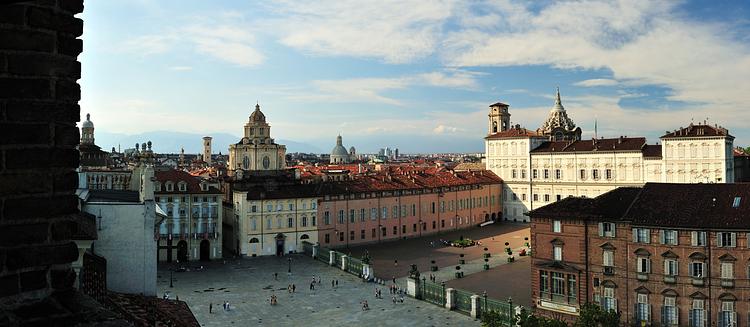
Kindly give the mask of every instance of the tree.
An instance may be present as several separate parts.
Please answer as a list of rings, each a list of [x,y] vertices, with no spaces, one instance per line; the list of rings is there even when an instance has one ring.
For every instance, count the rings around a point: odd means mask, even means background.
[[[615,327],[619,326],[620,314],[612,310],[604,310],[596,304],[588,303],[581,306],[580,314],[576,322],[573,326],[576,327]]]
[[[567,323],[561,320],[535,316],[526,311],[526,309],[522,309],[520,314],[517,315],[518,321],[518,325],[522,327],[568,327]]]

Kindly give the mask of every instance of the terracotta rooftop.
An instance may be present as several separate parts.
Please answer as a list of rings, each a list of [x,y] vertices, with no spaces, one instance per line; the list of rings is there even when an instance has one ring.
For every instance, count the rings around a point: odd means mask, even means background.
[[[121,314],[130,322],[137,326],[176,326],[199,327],[200,325],[186,303],[182,301],[160,299],[160,298],[110,292],[107,297],[108,305],[112,310]]]
[[[676,138],[699,137],[726,136],[734,139],[734,137],[729,134],[727,129],[719,126],[711,126],[706,124],[694,125],[691,123],[689,126],[671,131],[666,131],[664,135],[660,138]]]
[[[646,139],[643,137],[635,137],[633,138],[623,137],[617,138],[584,140],[569,142],[571,141],[551,141],[545,142],[535,149],[531,151],[532,153],[547,152],[581,152],[604,151],[642,151],[646,145]]]
[[[207,191],[202,191],[200,187],[201,177],[194,176],[187,172],[173,169],[158,171],[155,172],[155,177],[158,182],[161,183],[161,191],[156,191],[155,194],[172,194],[176,193],[195,194],[203,193],[206,194],[219,194],[222,192],[214,187],[209,187]],[[164,184],[169,181],[174,182],[173,191],[167,192]],[[179,191],[178,184],[181,181],[185,181],[187,187],[185,192]]]
[[[722,184],[693,184],[647,183],[641,188],[619,188],[592,199],[582,198],[568,198],[529,212],[529,216],[544,218],[580,218],[596,220],[621,220],[628,221],[635,226],[647,226],[677,228],[734,229],[750,230],[750,183]]]
[[[517,126],[507,130],[489,135],[484,139],[514,138],[515,137],[532,137],[543,136],[535,131],[534,131],[523,128]]]

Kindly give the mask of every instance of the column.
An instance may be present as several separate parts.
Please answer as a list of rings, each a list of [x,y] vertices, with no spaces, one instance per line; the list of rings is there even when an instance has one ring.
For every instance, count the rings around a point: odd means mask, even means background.
[[[471,296],[471,317],[475,319],[479,318],[480,312],[480,304],[479,302],[480,296],[475,294]]]
[[[314,244],[312,248],[312,256],[313,258],[317,258],[318,253],[319,249],[319,245],[318,244]]]
[[[372,281],[374,278],[374,272],[372,266],[369,264],[363,264],[363,274],[368,281]]]
[[[408,277],[407,280],[407,294],[415,298],[419,298],[417,295],[419,291],[419,287],[421,287],[421,283],[419,279],[417,278]]]
[[[329,251],[329,265],[332,266],[335,264],[335,255],[336,255],[334,251]]]
[[[455,306],[455,290],[452,288],[448,288],[447,287],[445,296],[446,298],[446,306],[445,304],[446,309],[452,310]]]
[[[349,259],[347,255],[342,255],[341,265],[340,269],[346,271],[346,266]]]

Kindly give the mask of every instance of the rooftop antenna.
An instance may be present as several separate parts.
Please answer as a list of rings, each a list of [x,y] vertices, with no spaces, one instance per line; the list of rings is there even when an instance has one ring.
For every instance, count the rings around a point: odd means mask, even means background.
[[[598,128],[597,119],[595,115],[595,122],[594,131],[595,135],[594,137],[595,139],[598,138]]]

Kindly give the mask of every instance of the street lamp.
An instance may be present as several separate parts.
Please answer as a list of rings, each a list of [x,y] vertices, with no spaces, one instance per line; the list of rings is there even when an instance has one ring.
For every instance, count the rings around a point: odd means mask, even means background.
[[[173,275],[174,265],[172,265],[172,267],[170,269],[170,286],[168,287],[173,288]]]
[[[488,312],[487,305],[487,291],[485,290],[484,292],[483,290],[484,304],[482,308],[484,312]]]
[[[286,260],[288,260],[288,274],[291,274],[291,257],[290,257]]]

